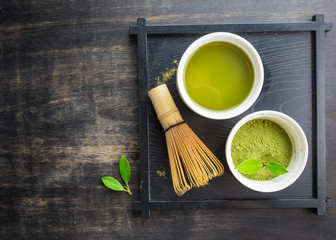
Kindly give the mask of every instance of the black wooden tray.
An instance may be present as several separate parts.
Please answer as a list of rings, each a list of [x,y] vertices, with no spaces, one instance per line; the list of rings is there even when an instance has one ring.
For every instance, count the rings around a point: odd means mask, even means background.
[[[324,215],[327,207],[332,207],[333,201],[326,197],[326,160],[325,137],[325,74],[324,45],[325,31],[329,31],[332,26],[331,22],[324,22],[324,14],[316,14],[311,22],[293,23],[220,24],[204,25],[163,25],[159,26],[147,25],[145,18],[139,18],[136,26],[130,26],[130,34],[138,37],[139,108],[140,120],[140,175],[141,201],[134,202],[134,209],[141,211],[143,217],[149,217],[151,210],[229,208],[310,208],[317,209],[317,215]],[[227,120],[212,120],[199,116],[186,107],[182,102],[176,90],[174,70],[183,53],[190,44],[198,38],[210,32],[233,32],[247,39],[258,50],[264,65],[265,77],[262,91],[256,103],[245,113],[235,118]],[[287,114],[296,120],[301,126],[306,134],[309,146],[309,158],[304,171],[296,182],[284,190],[272,193],[261,193],[248,189],[236,180],[227,166],[225,156],[225,144],[228,133],[237,121],[248,114],[260,110],[276,110]],[[179,197],[175,194],[172,184],[164,134],[147,94],[148,91],[164,80],[162,76],[167,73],[172,75],[166,83],[184,120],[224,164],[225,170],[224,176],[212,179],[207,186],[193,189]],[[163,177],[162,172],[167,173]]]

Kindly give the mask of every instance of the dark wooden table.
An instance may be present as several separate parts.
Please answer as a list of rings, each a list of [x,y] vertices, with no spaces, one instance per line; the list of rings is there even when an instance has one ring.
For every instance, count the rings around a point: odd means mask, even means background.
[[[137,61],[137,39],[129,36],[128,27],[136,23],[137,17],[145,17],[148,24],[230,23],[257,22],[296,22],[308,21],[317,13],[325,13],[325,20],[336,23],[336,3],[332,1],[288,1],[78,1],[2,1],[0,5],[0,167],[0,239],[249,239],[336,239],[336,208],[328,208],[325,216],[317,216],[311,209],[252,209],[198,210],[152,212],[150,219],[143,219],[139,212],[133,212],[133,201],[140,199],[139,165],[139,135]],[[336,163],[334,159],[336,152],[336,101],[335,97],[336,87],[336,30],[326,33],[325,43],[327,166],[327,195],[336,200]],[[105,175],[111,175],[119,179],[118,162],[122,153],[130,161],[132,173],[130,183],[133,195],[109,190],[102,185],[100,178]]]

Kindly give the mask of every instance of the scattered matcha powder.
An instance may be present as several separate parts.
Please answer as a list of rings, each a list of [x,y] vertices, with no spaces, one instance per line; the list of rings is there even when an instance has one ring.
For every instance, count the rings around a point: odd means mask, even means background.
[[[173,77],[176,73],[178,65],[178,61],[176,60],[173,61],[173,63],[177,66],[173,66],[175,67],[168,69],[167,67],[165,71],[165,72],[162,73],[162,75],[155,78],[157,85],[165,84],[165,83]]]
[[[284,129],[274,122],[266,119],[254,119],[244,124],[237,132],[233,140],[231,148],[231,154],[234,165],[237,166],[244,161],[250,159],[255,159],[261,162],[261,163],[273,161],[278,163],[286,168],[288,165],[292,155],[292,144],[287,134]],[[262,181],[263,180],[269,180],[278,176],[273,173],[264,165],[257,173],[251,174],[242,174],[250,179]]]
[[[161,177],[165,177],[163,178],[166,179],[166,173],[163,169],[163,171],[157,170],[157,175]]]

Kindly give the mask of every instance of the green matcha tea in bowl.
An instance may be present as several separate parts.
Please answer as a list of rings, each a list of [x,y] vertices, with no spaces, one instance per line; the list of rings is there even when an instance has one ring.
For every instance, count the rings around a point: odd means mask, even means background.
[[[264,73],[263,65],[260,56],[254,47],[245,39],[235,34],[224,32],[216,32],[204,36],[198,39],[190,45],[184,53],[179,63],[177,74],[177,89],[184,103],[193,111],[202,116],[212,119],[226,119],[234,117],[246,111],[256,100],[259,95],[263,85]]]
[[[285,114],[275,111],[260,111],[248,115],[239,121],[232,129],[227,139],[226,146],[226,157],[229,168],[238,181],[251,189],[262,192],[273,192],[281,190],[289,186],[294,183],[304,170],[308,156],[308,145],[306,137],[302,129],[297,122]]]

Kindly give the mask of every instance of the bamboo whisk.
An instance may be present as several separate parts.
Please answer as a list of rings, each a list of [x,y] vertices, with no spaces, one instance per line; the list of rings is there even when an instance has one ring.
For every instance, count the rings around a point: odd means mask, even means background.
[[[170,94],[166,84],[162,84],[149,91],[148,95],[152,102],[157,115],[158,119],[163,127],[165,134],[168,152],[173,184],[176,194],[180,196],[193,187],[198,187],[207,184],[209,180],[224,173],[224,168],[222,164],[197,136],[184,121],[181,116]]]

